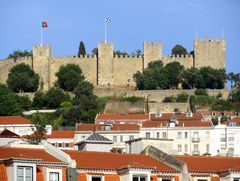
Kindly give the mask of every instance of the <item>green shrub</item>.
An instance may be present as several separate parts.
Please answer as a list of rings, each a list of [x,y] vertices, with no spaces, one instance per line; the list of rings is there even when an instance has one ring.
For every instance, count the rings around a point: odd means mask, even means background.
[[[195,91],[195,95],[207,96],[208,94],[207,90],[205,89],[196,89]]]
[[[185,92],[178,94],[176,97],[176,102],[179,102],[186,103],[188,100],[189,95],[186,93]]]

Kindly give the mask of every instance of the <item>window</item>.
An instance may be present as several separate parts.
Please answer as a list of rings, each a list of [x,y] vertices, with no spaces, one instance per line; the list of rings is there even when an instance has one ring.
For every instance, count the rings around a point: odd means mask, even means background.
[[[184,136],[186,140],[187,137],[188,139],[188,132],[184,132],[186,133],[184,135],[186,136]]]
[[[157,133],[157,138],[161,137],[160,136],[160,133],[158,131]]]
[[[172,179],[164,179],[163,177],[162,181],[172,181]]]
[[[197,181],[208,181],[205,179],[197,179]]]
[[[209,153],[210,147],[210,145],[208,144],[206,144],[206,152]]]
[[[51,143],[52,146],[55,146],[55,143]]]
[[[146,138],[150,138],[150,132],[146,132]]]
[[[206,138],[209,138],[209,131],[207,131],[206,134]]]
[[[233,178],[233,181],[240,181],[240,178]]]
[[[70,147],[70,144],[69,143],[65,143],[65,147]]]
[[[182,133],[180,132],[178,132],[178,138],[177,136],[178,139],[182,139]]]
[[[182,152],[182,145],[179,144],[178,147],[178,152]]]
[[[31,167],[26,167],[18,166],[17,169],[17,181],[32,181],[33,179],[33,168]]]
[[[120,142],[123,142],[123,136],[121,134],[120,138]]]
[[[159,112],[157,112],[155,116],[156,117],[161,117],[163,115]]]
[[[58,147],[62,147],[62,143],[58,143]]]
[[[228,137],[228,141],[234,141],[234,137]]]
[[[198,144],[194,144],[194,152],[198,152],[199,151],[198,147],[199,149]]]
[[[162,138],[167,138],[167,133],[165,132],[162,133]]]
[[[184,152],[188,152],[188,145],[186,143],[184,146]]]
[[[195,138],[199,138],[199,133],[198,132],[194,132],[193,137]]]
[[[117,136],[113,136],[113,141],[116,142],[117,142]]]
[[[146,181],[147,180],[146,176],[133,176],[133,181]]]
[[[92,177],[91,181],[101,181],[102,179],[102,177],[100,176],[92,176]]]
[[[133,140],[134,138],[133,134],[132,136],[131,134],[129,137],[129,140]]]
[[[230,121],[229,126],[231,126],[235,127],[236,125],[236,123],[231,122]]]
[[[59,173],[57,172],[50,172],[49,177],[49,181],[59,181]]]

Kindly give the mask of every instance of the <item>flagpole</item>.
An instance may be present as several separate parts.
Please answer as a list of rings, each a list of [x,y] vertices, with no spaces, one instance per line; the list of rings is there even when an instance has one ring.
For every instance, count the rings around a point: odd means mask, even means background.
[[[42,22],[41,24],[41,44],[40,44],[42,48]]]
[[[107,23],[105,19],[105,45],[107,42]]]

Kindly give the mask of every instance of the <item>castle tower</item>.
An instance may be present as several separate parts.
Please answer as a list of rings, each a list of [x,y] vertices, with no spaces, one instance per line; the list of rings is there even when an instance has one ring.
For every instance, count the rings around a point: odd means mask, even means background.
[[[144,69],[148,67],[149,62],[159,60],[163,59],[162,58],[162,42],[144,42],[144,63],[143,67]]]
[[[103,86],[112,86],[113,84],[113,51],[114,47],[112,43],[99,43],[98,48],[98,85]]]
[[[51,54],[51,47],[49,46],[34,46],[33,49],[33,69],[35,72],[35,73],[39,74],[40,78],[40,87],[39,85],[40,90],[45,91],[49,90],[50,86],[50,65],[50,59],[52,55]]]
[[[216,69],[225,68],[226,64],[226,41],[224,37],[222,40],[216,39],[218,40],[212,40],[208,39],[204,40],[203,39],[197,40],[197,38],[195,38],[194,43],[194,65],[197,69],[198,68],[205,66],[211,66],[211,67]]]

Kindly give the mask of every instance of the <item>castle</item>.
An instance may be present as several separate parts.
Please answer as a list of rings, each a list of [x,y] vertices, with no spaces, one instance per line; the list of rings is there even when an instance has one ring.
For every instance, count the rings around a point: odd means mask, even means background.
[[[32,51],[33,53],[33,57],[22,58],[16,61],[10,60],[0,61],[0,83],[5,83],[7,79],[10,69],[17,64],[22,63],[30,65],[36,73],[40,74],[40,89],[45,91],[54,86],[57,79],[55,75],[61,66],[71,63],[79,65],[86,79],[91,82],[94,86],[125,87],[135,87],[135,83],[132,76],[138,71],[142,72],[147,67],[149,62],[157,60],[162,60],[164,64],[176,61],[183,65],[186,68],[194,67],[199,68],[205,66],[210,66],[217,69],[225,68],[226,62],[226,39],[219,40],[201,39],[194,38],[194,57],[192,54],[168,56],[162,55],[162,42],[144,42],[143,52],[143,56],[115,56],[113,52],[114,51],[114,47],[112,43],[99,43],[98,48],[98,55],[74,57],[74,56],[63,57],[59,56],[57,57],[52,55],[50,46],[34,46]]]

